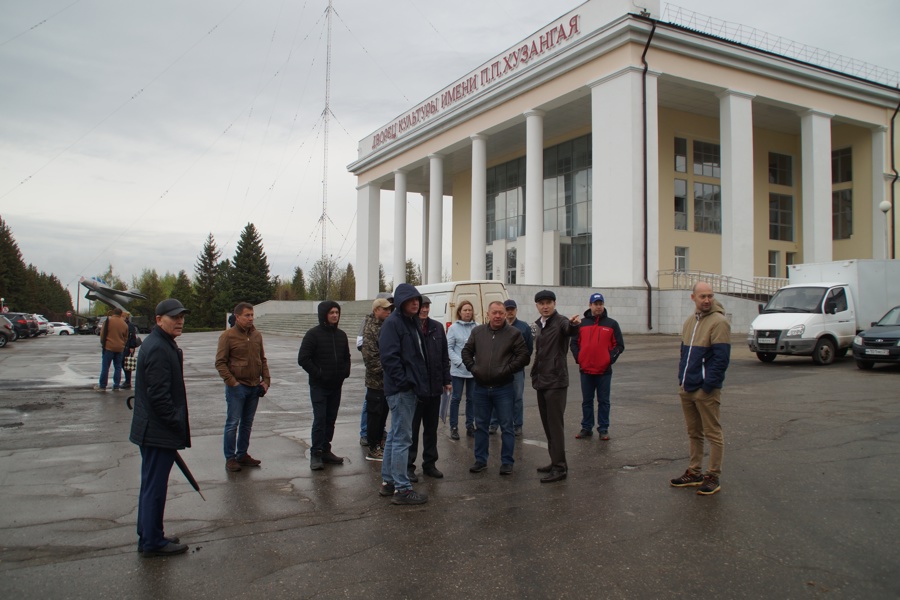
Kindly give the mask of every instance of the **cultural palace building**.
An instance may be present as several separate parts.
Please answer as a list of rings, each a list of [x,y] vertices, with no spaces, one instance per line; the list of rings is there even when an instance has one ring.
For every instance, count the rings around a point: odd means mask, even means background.
[[[712,20],[669,6],[661,17],[659,0],[589,0],[397,117],[361,141],[357,159],[348,167],[358,180],[357,298],[374,298],[378,283],[381,192],[393,189],[395,205],[394,283],[405,274],[407,196],[420,193],[425,206],[423,273],[425,283],[439,282],[444,271],[454,280],[495,278],[510,284],[654,289],[670,287],[678,272],[713,273],[750,284],[785,277],[787,264],[861,258],[892,258],[897,219],[893,204],[896,181],[894,126],[900,99],[897,73]],[[452,240],[442,240],[444,197],[452,197]]]

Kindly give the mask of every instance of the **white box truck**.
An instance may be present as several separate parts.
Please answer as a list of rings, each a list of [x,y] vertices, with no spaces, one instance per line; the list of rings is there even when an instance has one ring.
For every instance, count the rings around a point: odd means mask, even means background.
[[[747,340],[749,347],[762,362],[773,362],[777,355],[792,355],[811,356],[814,362],[821,365],[830,364],[838,357],[843,357],[851,347],[855,335],[879,319],[892,307],[900,303],[900,260],[853,260],[792,265],[789,269],[789,285],[777,291],[765,306],[760,305],[760,313],[751,324]]]

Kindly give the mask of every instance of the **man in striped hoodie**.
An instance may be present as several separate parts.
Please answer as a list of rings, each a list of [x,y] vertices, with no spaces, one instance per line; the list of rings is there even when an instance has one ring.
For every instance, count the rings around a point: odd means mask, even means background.
[[[721,396],[721,390],[730,358],[730,326],[721,304],[715,298],[710,284],[701,281],[694,285],[691,296],[697,311],[687,319],[683,327],[679,368],[680,396],[690,443],[690,464],[684,474],[670,482],[673,487],[699,487],[697,494],[710,495],[719,492],[724,445],[724,440],[719,420]],[[703,474],[704,439],[709,442],[710,456],[707,472]]]

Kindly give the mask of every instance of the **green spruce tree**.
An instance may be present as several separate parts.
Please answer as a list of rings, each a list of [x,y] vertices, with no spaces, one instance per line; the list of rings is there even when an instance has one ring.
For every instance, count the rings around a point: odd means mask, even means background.
[[[222,322],[215,313],[214,305],[217,299],[217,285],[219,281],[219,275],[218,271],[221,254],[211,232],[205,242],[194,268],[195,276],[191,300],[192,304],[191,322],[193,327],[216,327]],[[181,299],[183,303],[187,304],[186,299]]]
[[[253,224],[248,222],[241,235],[237,245],[232,267],[230,280],[233,297],[255,305],[271,299],[275,290],[269,276],[270,270],[266,255],[264,251],[261,237]]]

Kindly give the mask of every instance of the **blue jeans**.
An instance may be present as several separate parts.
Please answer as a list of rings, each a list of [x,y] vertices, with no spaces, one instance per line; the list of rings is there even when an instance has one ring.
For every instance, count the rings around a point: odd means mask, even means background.
[[[340,405],[342,388],[328,389],[310,385],[310,395],[313,412],[313,422],[311,436],[311,455],[320,455],[331,451],[331,443],[333,439],[336,421]]]
[[[581,427],[586,430],[591,431],[594,424],[594,417],[593,400],[596,392],[598,406],[597,417],[597,431],[607,431],[609,427],[610,405],[610,395],[612,372],[611,366],[604,374],[600,375],[581,373],[582,405],[583,417]]]
[[[512,465],[514,461],[513,454],[515,442],[513,423],[514,386],[511,381],[506,385],[490,387],[485,387],[476,383],[474,387],[474,399],[476,418],[476,425],[474,449],[476,462],[487,464],[489,453],[489,439],[488,426],[492,411],[496,410],[501,431],[501,463]]]
[[[367,437],[367,422],[368,418],[367,407],[367,397],[363,403],[360,421],[360,438]]]
[[[417,403],[417,397],[413,391],[406,391],[386,397],[391,415],[391,427],[388,433],[383,453],[382,472],[382,478],[385,483],[393,484],[396,491],[403,491],[408,490],[412,487],[407,474],[408,456],[412,438],[412,423]]]
[[[247,454],[253,421],[258,404],[258,386],[247,386],[239,383],[236,387],[225,386],[226,412],[226,420],[224,430],[224,453],[226,460],[243,458]]]
[[[524,394],[525,376],[524,369],[514,374],[513,386],[514,387],[513,422],[515,430],[520,430],[523,426]],[[492,412],[490,425],[491,429],[495,429],[499,427],[499,421],[495,410]]]
[[[465,421],[466,429],[470,429],[474,424],[474,412],[472,402],[472,390],[474,382],[474,378],[468,378],[453,376],[452,381],[451,401],[450,410],[450,425],[451,429],[458,428],[458,424],[459,408],[464,388],[466,396],[465,405]]]
[[[122,369],[124,354],[123,352],[114,352],[104,349],[102,352],[102,359],[101,370],[99,380],[99,387],[103,388],[107,388],[110,363],[112,363],[114,368],[113,380],[114,382],[114,389],[119,389],[121,381]]]

